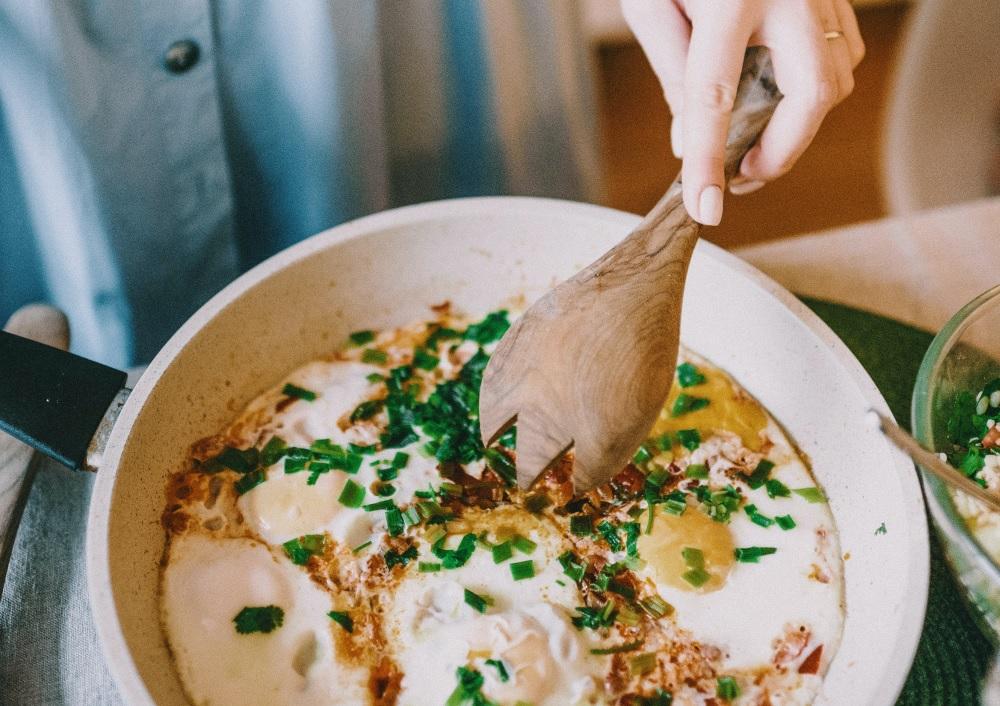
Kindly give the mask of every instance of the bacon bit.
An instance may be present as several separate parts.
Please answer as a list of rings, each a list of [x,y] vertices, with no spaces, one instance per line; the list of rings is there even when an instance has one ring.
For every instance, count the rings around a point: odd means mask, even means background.
[[[820,644],[803,660],[798,669],[798,673],[803,674],[816,674],[818,673],[824,646]]]
[[[447,300],[435,305],[431,305],[430,309],[440,316],[444,317],[450,315],[452,303],[448,300]]]
[[[797,626],[786,625],[784,636],[775,639],[772,645],[775,651],[772,661],[777,667],[790,663],[799,657],[808,643],[811,636],[810,631],[804,626]]]
[[[297,398],[289,396],[285,396],[275,404],[275,411],[278,413],[282,412],[297,400]]]
[[[605,678],[605,686],[607,691],[611,693],[618,693],[624,690],[631,679],[631,675],[625,655],[619,653],[612,655],[611,666]]]
[[[982,439],[982,446],[987,449],[1000,446],[1000,426],[993,426]]]
[[[169,512],[165,512],[161,520],[164,527],[169,533],[175,534],[179,534],[185,531],[189,525],[190,521],[190,516],[186,513],[180,510]]]
[[[634,496],[638,494],[643,490],[646,478],[631,462],[623,470],[618,473],[609,481],[611,488],[616,496],[623,499],[630,496]]]
[[[220,435],[215,435],[203,438],[193,443],[190,448],[190,457],[199,463],[203,463],[219,455],[225,447],[225,439]]]

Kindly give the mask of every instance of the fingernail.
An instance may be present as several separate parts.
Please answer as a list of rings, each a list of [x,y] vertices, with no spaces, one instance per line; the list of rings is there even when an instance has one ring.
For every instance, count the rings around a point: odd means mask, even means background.
[[[766,182],[759,180],[751,180],[741,177],[735,177],[730,183],[728,188],[731,193],[735,195],[742,195],[751,193],[758,190],[764,186]]]
[[[723,207],[723,194],[721,188],[715,185],[712,185],[705,188],[701,193],[699,199],[699,218],[696,220],[705,225],[714,226],[719,224],[721,220]]]
[[[674,155],[678,159],[682,158],[682,146],[681,127],[679,118],[674,117],[671,122],[670,132],[671,148]]]

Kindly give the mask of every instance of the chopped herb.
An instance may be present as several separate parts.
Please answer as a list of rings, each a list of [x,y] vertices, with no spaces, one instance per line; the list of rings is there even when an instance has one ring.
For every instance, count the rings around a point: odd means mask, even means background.
[[[411,561],[417,559],[418,553],[415,546],[410,546],[405,551],[401,552],[391,549],[385,552],[384,558],[387,568],[392,569],[395,565],[400,565],[404,567]]]
[[[875,531],[874,535],[884,535],[888,533],[886,527],[885,522],[882,522],[879,527]]]
[[[524,561],[516,562],[512,562],[509,566],[513,580],[518,581],[529,578],[531,578],[535,575],[533,561],[529,559]]]
[[[266,481],[266,477],[263,470],[256,470],[245,474],[235,482],[234,487],[238,494],[242,495]]]
[[[375,512],[389,509],[395,507],[395,503],[391,500],[387,499],[368,504],[363,505],[363,510],[367,512]]]
[[[370,383],[376,384],[385,381],[385,377],[378,373],[371,373],[366,376],[366,380]]]
[[[259,607],[244,607],[233,619],[236,630],[239,634],[248,634],[256,632],[269,633],[283,624],[284,612],[281,608],[273,605]]]
[[[282,545],[285,552],[294,564],[299,565],[306,565],[310,556],[322,554],[324,550],[325,542],[325,535],[311,534],[290,540]]]
[[[605,520],[597,525],[597,530],[605,540],[612,551],[616,552],[622,550],[622,544],[615,528],[609,521]]]
[[[655,653],[645,653],[631,657],[629,663],[632,675],[637,676],[645,675],[655,669],[657,662]]]
[[[463,339],[475,341],[481,345],[486,345],[500,339],[510,326],[507,310],[498,310],[487,315],[483,320],[468,327],[463,335]]]
[[[346,507],[355,508],[361,507],[365,497],[365,488],[349,478],[348,478],[338,498],[339,502]]]
[[[317,394],[314,392],[297,386],[287,382],[282,389],[282,395],[307,401],[313,401],[317,398]]]
[[[237,472],[242,473],[247,473],[256,469],[259,462],[260,453],[257,449],[253,447],[243,450],[227,446],[214,460],[218,464]]]
[[[355,547],[352,551],[352,553],[356,554],[368,547],[372,545],[372,541],[369,540]]]
[[[509,449],[516,449],[516,432],[517,434],[516,426],[513,426],[505,432],[498,440],[499,445]]]
[[[731,701],[739,697],[740,691],[738,684],[734,678],[730,676],[718,677],[717,684],[717,695],[720,699]]]
[[[701,437],[699,431],[696,429],[685,429],[676,431],[676,436],[679,443],[685,448],[691,451],[697,449],[701,442]]]
[[[361,357],[361,361],[365,363],[372,364],[382,365],[388,362],[388,355],[383,351],[372,348],[368,348],[363,351]]]
[[[444,545],[448,536],[443,536],[432,544],[432,553],[442,561],[442,564],[445,569],[451,569],[461,567],[466,563],[473,553],[475,549],[477,539],[475,534],[470,533],[464,535],[456,549],[452,550],[447,550]]]
[[[602,608],[586,607],[576,607],[578,615],[571,618],[573,625],[579,629],[587,628],[596,629],[603,627],[607,627],[613,624],[615,613],[615,605],[614,601],[608,601]]]
[[[671,410],[671,416],[676,418],[684,415],[707,407],[710,403],[709,399],[688,395],[682,392],[676,399]]]
[[[776,547],[764,547],[753,546],[749,547],[735,548],[734,553],[736,560],[745,563],[758,563],[759,559],[763,556],[774,554],[776,551]]]
[[[639,601],[639,606],[654,619],[658,619],[673,612],[673,607],[658,595],[652,595]]]
[[[460,332],[444,327],[438,327],[429,335],[424,344],[427,349],[433,350],[437,350],[440,341],[455,339],[461,336]]]
[[[391,464],[393,468],[400,469],[404,468],[408,463],[410,457],[408,453],[400,451],[395,454],[392,460]]]
[[[487,659],[484,663],[495,668],[498,674],[498,677],[501,682],[505,682],[509,681],[509,674],[503,662],[495,659]]]
[[[398,536],[402,534],[404,530],[404,523],[402,513],[398,507],[392,506],[386,510],[385,516],[388,532],[390,536]]]
[[[589,536],[593,534],[593,520],[591,516],[579,514],[570,516],[570,530],[574,535],[581,536]]]
[[[704,487],[700,486],[694,490],[701,502],[701,509],[714,520],[721,523],[726,523],[730,520],[731,514],[738,508],[741,498],[740,493],[731,485],[727,485],[724,490],[710,491]]]
[[[419,524],[421,520],[421,516],[418,509],[414,506],[412,506],[402,511],[402,515],[405,522],[408,526]]]
[[[685,470],[685,477],[702,480],[709,478],[708,469],[705,464],[689,464]]]
[[[557,558],[567,576],[578,583],[582,580],[586,569],[585,565],[581,563],[576,555],[571,551],[567,550]]]
[[[805,487],[807,488],[790,489],[795,493],[811,503],[823,503],[826,499],[824,495],[820,489],[815,487]]]
[[[967,477],[974,477],[985,465],[985,458],[982,451],[979,447],[971,446],[966,452],[957,466]]]
[[[639,524],[635,522],[624,523],[622,527],[626,535],[626,552],[629,557],[638,557],[638,552],[637,543],[640,532]]]
[[[778,480],[773,478],[767,480],[765,484],[766,492],[770,498],[783,497],[790,497],[791,494],[788,488]]]
[[[277,436],[272,436],[262,449],[260,455],[260,462],[262,466],[268,467],[274,464],[284,456],[286,452],[287,446],[286,442],[281,438]]]
[[[496,473],[507,485],[513,487],[516,483],[516,468],[507,455],[496,449],[490,448],[485,450],[485,457],[488,467]]]
[[[681,554],[686,564],[689,568],[700,569],[704,569],[704,554],[699,548],[686,547],[682,549]]]
[[[693,568],[682,574],[681,578],[697,589],[706,583],[712,577],[703,569],[697,568]]]
[[[349,337],[350,342],[355,346],[362,346],[373,341],[375,337],[374,331],[368,330],[362,330],[351,333]]]
[[[417,368],[428,371],[435,369],[439,362],[439,358],[431,354],[426,350],[422,348],[417,348],[414,353],[413,361],[413,365]]]
[[[625,643],[615,646],[604,648],[594,648],[590,650],[590,653],[594,655],[609,655],[633,651],[640,648],[643,644],[642,641],[634,641]]]
[[[633,456],[632,461],[635,465],[640,466],[644,465],[652,459],[653,455],[645,445],[641,445]]]
[[[499,544],[493,546],[492,553],[493,561],[498,564],[511,558],[513,553],[511,544],[508,540]]]
[[[383,400],[369,400],[361,403],[353,410],[350,416],[350,421],[353,422],[369,419],[377,414],[381,409],[383,405]]]
[[[419,572],[436,572],[441,571],[442,567],[441,563],[435,562],[418,562],[418,568]]]
[[[744,510],[752,522],[758,525],[766,528],[771,526],[776,521],[758,512],[757,506],[753,504],[749,504],[744,507]]]
[[[373,486],[373,492],[380,497],[390,497],[396,493],[396,487],[391,483],[383,481],[378,481]]]
[[[466,603],[479,613],[485,613],[488,606],[493,604],[493,600],[489,596],[477,594],[466,588],[464,591],[464,599]]]
[[[376,474],[380,481],[390,481],[395,480],[398,476],[398,469],[391,466],[377,469]]]
[[[330,611],[327,615],[335,622],[339,624],[346,632],[351,633],[353,632],[353,622],[350,616],[347,612],[339,611]]]
[[[655,693],[651,696],[640,696],[635,706],[672,706],[673,702],[672,692],[657,687]]]
[[[776,464],[766,459],[762,459],[758,464],[755,469],[747,478],[747,483],[751,489],[756,489],[762,486],[767,480],[771,471]]]
[[[696,367],[688,361],[677,366],[677,376],[679,385],[683,388],[699,385],[704,383],[706,379],[704,375],[700,373]]]
[[[776,516],[774,519],[780,528],[784,530],[790,530],[796,527],[796,524],[793,518],[789,515],[785,515],[781,516]]]
[[[484,680],[482,674],[474,669],[461,666],[455,671],[459,684],[446,701],[444,706],[498,706],[482,695],[481,690]]]
[[[532,554],[537,547],[537,544],[531,540],[519,534],[510,539],[514,548],[523,554]]]

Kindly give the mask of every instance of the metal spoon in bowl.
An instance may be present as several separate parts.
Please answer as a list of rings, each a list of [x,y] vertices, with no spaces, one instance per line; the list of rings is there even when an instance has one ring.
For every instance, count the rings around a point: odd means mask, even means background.
[[[992,510],[1000,513],[1000,498],[976,483],[959,471],[939,458],[936,454],[923,448],[918,441],[888,418],[875,410],[869,410],[867,417],[870,425],[881,430],[884,435],[915,462],[950,487],[972,496]]]
[[[650,431],[666,399],[673,380],[679,341],[681,303],[687,270],[701,227],[686,214],[678,178],[635,230],[602,257],[542,297],[517,320],[498,345],[485,372],[480,395],[480,421],[484,443],[490,444],[517,423],[517,481],[523,489],[571,448],[575,449],[574,482],[577,493],[599,485],[620,471]],[[755,143],[780,99],[767,50],[756,46],[747,51],[733,111],[726,148],[725,173],[728,180],[737,172],[742,158]]]

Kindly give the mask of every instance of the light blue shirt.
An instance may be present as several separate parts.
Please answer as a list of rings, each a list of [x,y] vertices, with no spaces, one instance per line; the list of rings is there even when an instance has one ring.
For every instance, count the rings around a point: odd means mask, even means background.
[[[460,0],[268,0],[0,0],[0,318],[28,300],[47,300],[69,313],[76,352],[119,366],[149,360],[170,335],[202,303],[244,269],[295,241],[344,221],[391,206],[440,198],[508,192],[590,199],[597,197],[595,145],[586,49],[572,2]],[[185,39],[197,45],[198,61],[181,73],[170,72],[163,61],[169,46]]]

